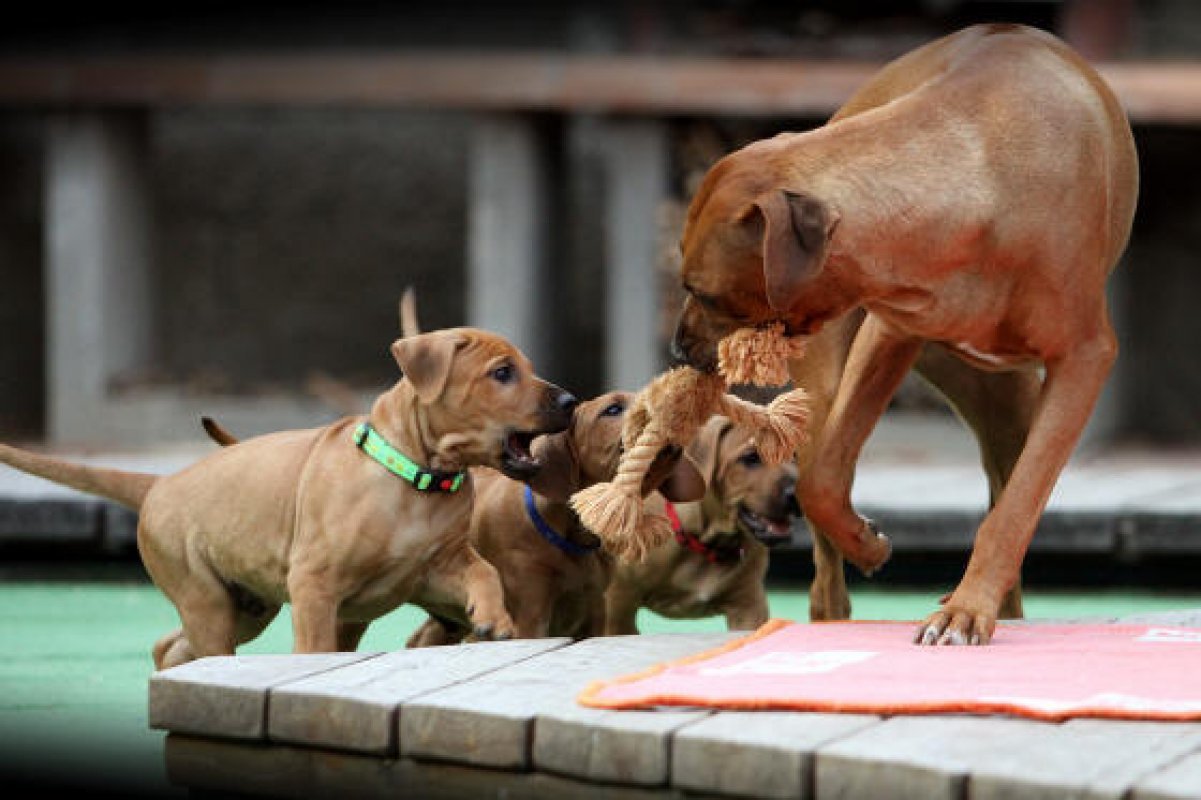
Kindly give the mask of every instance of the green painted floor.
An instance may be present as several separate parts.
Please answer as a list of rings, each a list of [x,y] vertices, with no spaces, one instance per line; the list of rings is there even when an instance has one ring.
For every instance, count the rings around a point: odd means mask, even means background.
[[[96,580],[81,576],[62,581],[0,576],[0,762],[6,773],[41,775],[121,787],[123,793],[170,794],[162,768],[162,734],[146,727],[146,681],[151,671],[150,648],[159,635],[178,625],[173,609],[152,585],[132,574]],[[1028,591],[1025,605],[1030,618],[1124,614],[1201,606],[1201,595],[1136,593],[1124,590],[1063,593]],[[853,590],[856,619],[917,619],[928,613],[941,592],[874,588]],[[399,647],[424,616],[417,608],[405,607],[372,625],[360,649],[387,650]],[[290,619],[285,612],[259,639],[243,648],[246,653],[290,652]],[[676,622],[644,613],[639,622],[643,633],[722,630],[720,619]],[[802,620],[807,618],[807,598],[801,589],[772,591],[770,598],[773,616]]]

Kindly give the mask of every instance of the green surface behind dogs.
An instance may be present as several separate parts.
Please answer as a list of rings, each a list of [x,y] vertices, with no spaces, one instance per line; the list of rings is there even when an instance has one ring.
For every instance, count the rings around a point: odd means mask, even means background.
[[[146,728],[146,697],[151,645],[163,633],[178,626],[172,607],[150,583],[132,577],[105,580],[41,581],[7,578],[0,586],[0,757],[6,772],[26,770],[30,775],[96,781],[108,786],[120,785],[125,792],[162,793],[170,789],[162,769],[162,733]],[[1201,606],[1201,595],[1118,592],[1055,593],[1027,592],[1027,614],[1033,618],[1133,613]],[[854,588],[853,595],[856,619],[917,619],[930,611],[940,592]],[[371,626],[361,650],[397,649],[424,617],[417,609],[406,606]],[[259,638],[240,651],[248,653],[283,653],[291,647],[290,618],[285,610]],[[668,621],[645,612],[639,619],[643,633],[723,630],[720,618],[689,621]],[[803,620],[808,615],[805,591],[774,591],[769,595],[773,616]]]

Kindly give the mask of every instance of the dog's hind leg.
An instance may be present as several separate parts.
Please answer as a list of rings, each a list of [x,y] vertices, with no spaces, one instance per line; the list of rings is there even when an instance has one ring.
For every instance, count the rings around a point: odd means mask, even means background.
[[[915,367],[918,373],[945,397],[957,414],[975,435],[989,486],[989,508],[994,507],[1010,477],[1026,440],[1041,389],[1041,379],[1035,371],[985,372],[971,366],[942,346],[931,344],[925,347]],[[1023,617],[1020,576],[1002,600],[998,618],[1013,619]]]

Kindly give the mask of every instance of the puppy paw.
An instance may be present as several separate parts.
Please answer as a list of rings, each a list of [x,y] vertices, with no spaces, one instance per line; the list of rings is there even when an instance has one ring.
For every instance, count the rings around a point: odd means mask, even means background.
[[[997,611],[994,605],[981,601],[958,601],[953,593],[945,602],[942,609],[929,616],[919,627],[914,638],[914,644],[929,646],[940,645],[959,646],[988,645],[996,627]]]
[[[494,615],[481,614],[472,616],[473,627],[472,631],[473,639],[477,641],[496,641],[512,639],[514,635],[514,625],[508,614],[503,611]]]

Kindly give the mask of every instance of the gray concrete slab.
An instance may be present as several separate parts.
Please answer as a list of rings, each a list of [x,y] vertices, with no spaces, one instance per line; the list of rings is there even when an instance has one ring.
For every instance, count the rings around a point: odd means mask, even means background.
[[[216,793],[233,797],[261,796],[281,798],[346,800],[395,800],[399,798],[420,798],[424,800],[460,800],[464,798],[506,800],[682,800],[683,794],[668,790],[643,790],[631,787],[592,784],[551,775],[474,768],[451,764],[375,757],[291,746],[260,743],[250,744],[171,734],[165,742],[165,760],[169,781],[193,791]]]
[[[764,712],[720,712],[678,729],[672,739],[672,786],[690,791],[759,798],[810,798],[814,787],[813,763],[815,751],[820,747],[879,723],[879,718],[871,715]]]
[[[1057,726],[1028,720],[982,717],[930,715],[926,716],[896,717],[818,749],[816,757],[816,799],[821,800],[845,800],[888,797],[892,800],[963,800],[968,776],[974,766],[1002,751],[1020,747],[1032,737]]]
[[[405,704],[400,717],[401,755],[449,760],[475,765],[526,770],[538,763],[572,775],[593,775],[596,765],[579,752],[579,736],[588,736],[578,722],[592,713],[603,718],[608,712],[581,708],[575,699],[590,681],[621,675],[716,646],[733,638],[736,634],[718,633],[710,634],[674,634],[640,637],[608,637],[586,640],[491,673],[470,682],[427,695]],[[657,729],[658,722],[648,723],[658,747],[646,745],[647,723],[641,722],[657,712],[628,712],[625,724],[612,723],[606,735],[613,739],[608,746],[631,759],[630,773],[643,777],[661,767],[663,773],[658,782],[667,781],[667,734],[672,724]],[[628,728],[637,746],[631,752],[619,741],[623,725]],[[560,751],[547,737],[548,729],[568,734]],[[561,721],[557,728],[542,726],[542,719]],[[687,717],[681,712],[674,712],[682,723]]]
[[[268,690],[275,686],[372,657],[366,653],[328,653],[330,654],[252,655],[202,658],[177,667],[156,672],[149,679],[148,727],[176,732],[244,739],[263,739],[266,734]]]
[[[1130,800],[1201,800],[1201,753],[1193,753],[1168,765],[1156,773],[1146,776],[1138,781],[1131,791]]]
[[[1201,724],[1194,724],[1076,719],[1060,725],[1037,729],[1018,747],[996,748],[993,753],[971,764],[967,793],[974,800],[1058,800],[1065,797],[1118,800],[1127,796],[1134,784],[1188,754],[1201,750]]]
[[[570,639],[543,639],[471,644],[404,650],[385,654],[280,685],[270,690],[267,731],[270,740],[321,746],[385,755],[397,753],[397,715],[403,702],[568,644]]]

